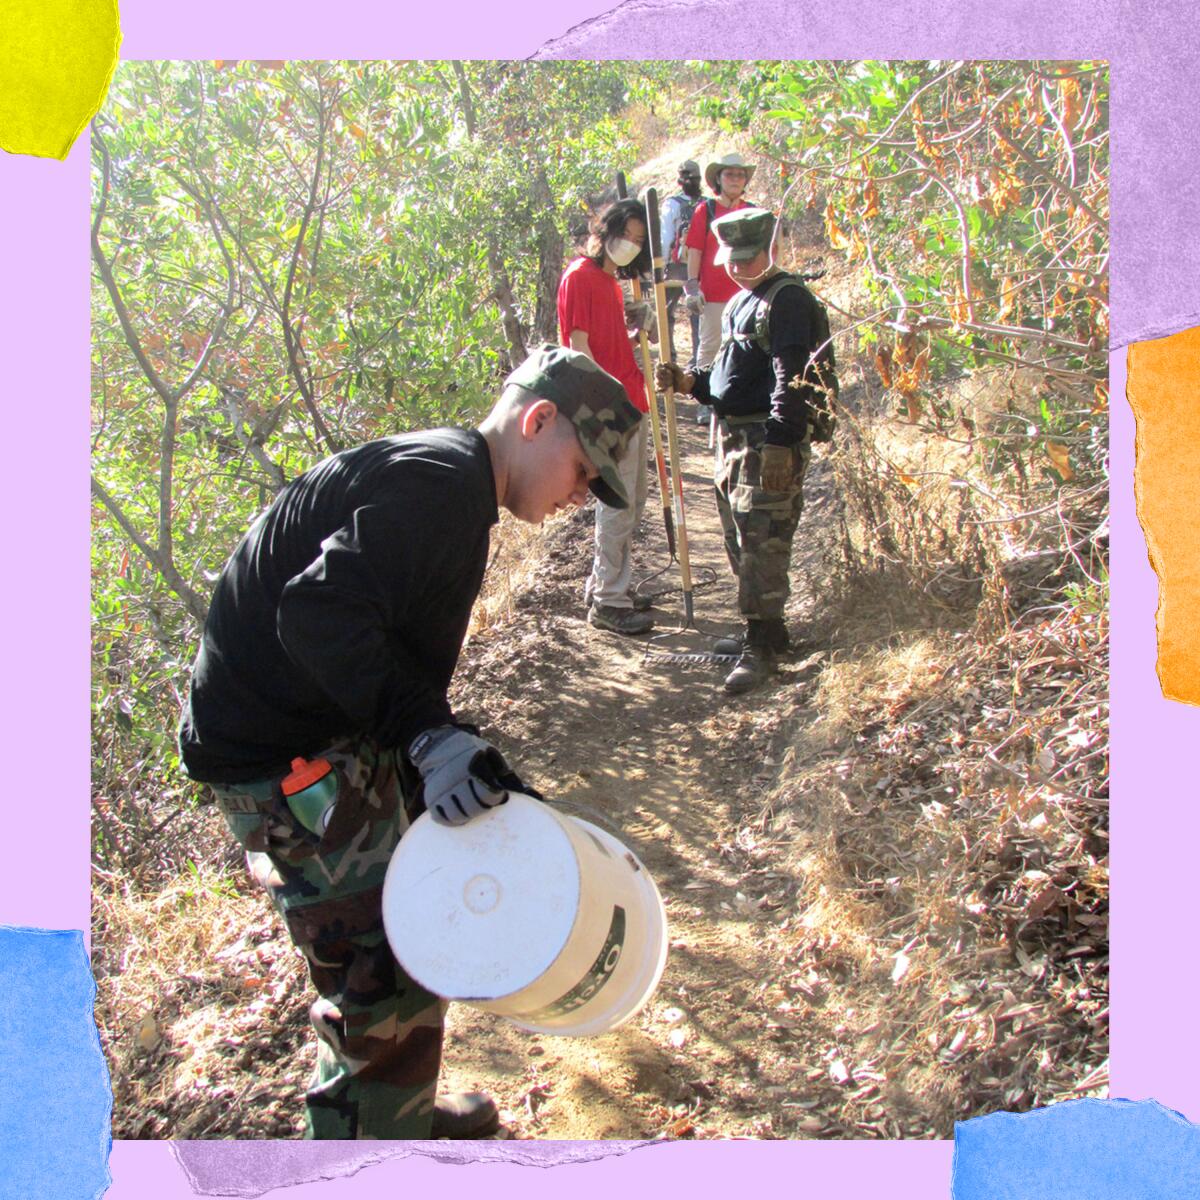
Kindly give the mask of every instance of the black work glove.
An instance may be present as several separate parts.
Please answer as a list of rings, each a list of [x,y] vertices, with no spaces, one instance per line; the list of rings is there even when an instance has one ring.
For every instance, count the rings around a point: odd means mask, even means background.
[[[425,731],[415,738],[408,751],[411,760],[421,775],[421,792],[425,807],[437,822],[447,825],[461,825],[488,810],[506,802],[510,791],[539,795],[525,786],[511,769],[499,751],[477,735],[457,726],[443,725]]]

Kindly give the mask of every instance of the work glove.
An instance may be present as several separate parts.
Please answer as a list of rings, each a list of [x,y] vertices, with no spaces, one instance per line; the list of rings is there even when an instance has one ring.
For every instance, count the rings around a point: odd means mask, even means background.
[[[672,362],[660,362],[655,369],[655,383],[657,389],[664,392],[668,389],[684,394],[691,394],[694,384],[694,376],[680,368]]]
[[[791,489],[794,476],[794,455],[791,447],[771,444],[766,444],[762,446],[760,476],[762,488],[770,492],[785,492]]]
[[[462,825],[486,811],[506,802],[510,792],[527,790],[496,748],[475,734],[457,726],[443,725],[425,731],[415,738],[408,750],[409,757],[421,776],[421,794],[426,808],[437,822],[446,825]]]
[[[684,285],[685,306],[688,312],[697,315],[702,313],[705,301],[698,279],[689,278]]]
[[[625,322],[628,329],[636,333],[649,328],[652,318],[652,311],[649,304],[644,301],[627,301],[624,306]]]

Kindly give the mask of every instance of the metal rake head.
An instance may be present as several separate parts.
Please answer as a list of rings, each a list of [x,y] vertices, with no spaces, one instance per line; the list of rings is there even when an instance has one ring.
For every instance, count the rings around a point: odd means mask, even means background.
[[[737,660],[737,655],[719,654],[709,650],[699,650],[689,648],[699,639],[712,644],[721,634],[703,632],[692,621],[686,621],[680,628],[652,636],[644,645],[643,661],[688,666],[733,665]],[[681,645],[669,646],[655,643],[664,643],[671,639],[686,638],[688,640]]]

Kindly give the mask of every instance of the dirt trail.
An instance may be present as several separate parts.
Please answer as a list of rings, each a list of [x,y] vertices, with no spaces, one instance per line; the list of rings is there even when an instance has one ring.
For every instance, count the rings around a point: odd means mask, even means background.
[[[721,691],[722,668],[643,661],[643,642],[595,630],[586,623],[581,595],[591,556],[591,515],[585,511],[564,520],[551,533],[535,585],[519,599],[517,618],[472,641],[460,664],[455,702],[486,725],[548,799],[610,828],[641,855],[663,894],[670,926],[670,952],[661,985],[651,1003],[623,1029],[596,1039],[570,1039],[528,1034],[491,1015],[452,1005],[443,1077],[445,1088],[487,1088],[505,1109],[513,1136],[555,1139],[640,1138],[658,1136],[798,1136],[815,1127],[797,1083],[816,1062],[803,1030],[782,1028],[775,1008],[788,949],[780,944],[779,918],[800,882],[754,860],[754,826],[761,816],[761,785],[771,777],[782,693],[792,710],[805,683],[805,670],[787,664],[775,681],[747,697],[732,699]],[[711,451],[686,402],[679,423],[692,568],[700,584],[694,599],[699,634],[667,639],[670,648],[708,649],[713,636],[739,629],[734,586],[725,558],[711,485]],[[640,575],[668,561],[658,496],[653,489],[634,558]],[[804,573],[801,557],[818,558],[823,471],[819,465],[810,477],[809,501],[797,538],[796,579]],[[647,589],[672,588],[656,601],[657,633],[677,628],[683,617],[676,567]]]

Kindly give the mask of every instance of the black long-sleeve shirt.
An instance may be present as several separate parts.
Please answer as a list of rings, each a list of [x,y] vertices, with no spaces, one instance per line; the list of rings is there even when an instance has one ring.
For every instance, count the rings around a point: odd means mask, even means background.
[[[791,446],[802,441],[807,431],[809,386],[790,386],[797,377],[810,378],[809,359],[822,341],[817,299],[803,285],[781,287],[771,302],[769,329],[770,353],[765,352],[755,339],[757,313],[768,289],[781,278],[778,271],[748,291],[742,290],[730,300],[725,317],[734,336],[724,340],[710,370],[697,372],[692,394],[696,400],[712,404],[720,417],[748,417],[761,415],[765,422],[767,443]]]
[[[491,527],[499,517],[488,444],[480,433],[446,429],[380,439],[330,457],[289,484],[250,529],[226,565],[214,592],[180,730],[181,754],[189,774],[198,781],[245,782],[285,772],[293,756],[317,753],[339,737],[365,732],[384,745],[406,747],[421,730],[453,719],[446,695],[486,567]]]

